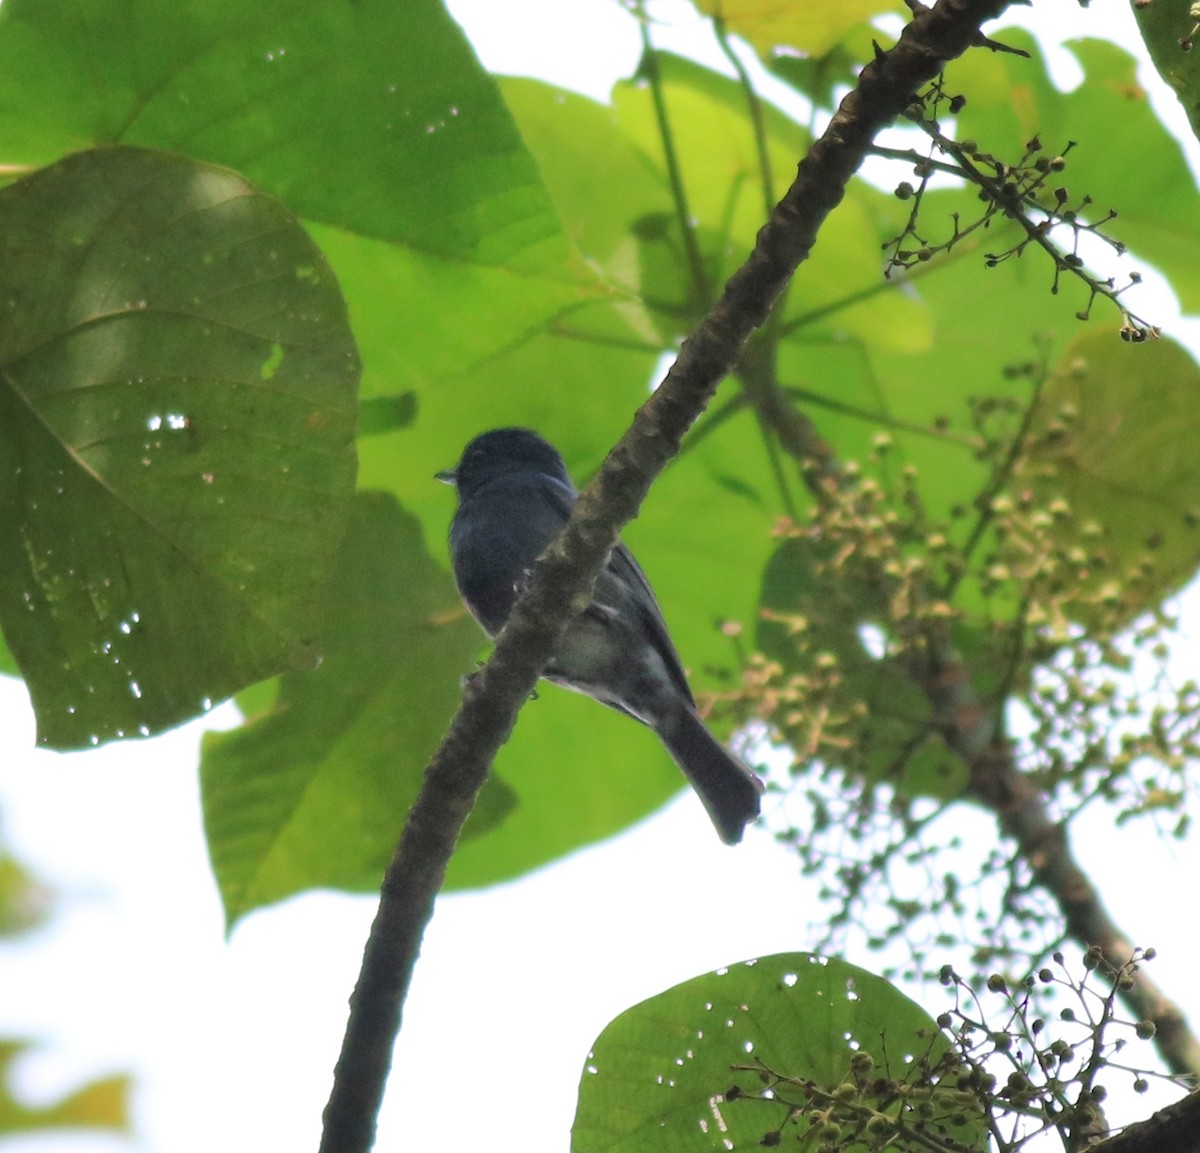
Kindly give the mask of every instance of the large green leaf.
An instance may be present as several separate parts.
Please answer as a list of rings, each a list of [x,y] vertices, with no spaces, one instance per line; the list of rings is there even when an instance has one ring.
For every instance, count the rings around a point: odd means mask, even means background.
[[[469,670],[480,640],[478,628],[462,609],[450,578],[426,554],[419,526],[388,495],[369,493],[358,496],[329,600],[329,643],[320,669],[284,675],[274,702],[236,731],[207,734],[202,748],[201,781],[208,845],[229,925],[251,910],[307,888],[325,886],[375,891],[421,783],[423,770],[457,707],[460,677]],[[513,803],[508,789],[494,782],[483,793],[467,833],[476,833],[499,820]]]
[[[792,952],[760,958],[684,982],[629,1009],[604,1028],[585,1064],[572,1134],[572,1153],[692,1153],[813,1142],[814,1114],[829,1111],[835,1091],[847,1117],[859,1107],[880,1110],[909,1127],[907,1136],[898,1125],[889,1150],[928,1149],[935,1141],[960,1150],[985,1150],[989,1143],[981,1115],[950,1088],[939,1087],[958,1069],[947,1041],[928,1014],[879,977],[847,962]],[[845,1134],[830,1145],[860,1153],[868,1144]],[[882,1087],[888,1080],[909,1085],[905,1093]]]
[[[0,343],[0,623],[34,697],[40,742],[69,748],[172,726],[255,680],[317,660],[320,597],[342,534],[353,484],[357,357],[336,283],[321,255],[284,207],[225,170],[150,151],[120,148],[81,153],[0,191],[0,300],[7,302]]]
[[[497,89],[439,0],[333,2],[329,0],[269,0],[250,6],[229,0],[181,4],[166,0],[72,0],[50,5],[33,0],[6,0],[0,11],[0,160],[41,165],[87,143],[133,143],[168,149],[230,166],[284,201],[302,218],[325,225],[318,240],[342,280],[365,364],[364,391],[375,395],[453,375],[534,333],[598,291],[595,276],[576,257]]]
[[[67,0],[50,8],[33,0],[6,0],[0,20],[0,110],[5,162],[43,165],[85,143],[126,143],[168,148],[229,165],[288,202],[300,216],[447,256],[472,252],[485,262],[539,265],[537,244],[548,242],[558,260],[563,255],[557,224],[495,87],[441,3],[415,0],[402,8],[376,0],[347,5],[317,0],[268,0],[250,7],[228,0],[176,5],[158,0]]]

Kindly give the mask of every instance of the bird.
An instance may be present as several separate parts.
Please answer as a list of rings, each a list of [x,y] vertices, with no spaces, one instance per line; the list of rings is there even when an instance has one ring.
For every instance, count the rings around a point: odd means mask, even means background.
[[[627,546],[618,542],[597,579],[592,603],[571,622],[542,676],[549,681],[584,694],[652,728],[696,792],[724,843],[738,844],[747,825],[759,816],[763,783],[710,733],[697,712],[695,700],[651,587]],[[534,430],[509,426],[484,432],[468,442],[455,468],[436,473],[436,478],[456,487],[458,503],[449,531],[450,556],[456,584],[467,609],[492,639],[500,633],[537,559],[566,526],[578,495],[560,453]]]

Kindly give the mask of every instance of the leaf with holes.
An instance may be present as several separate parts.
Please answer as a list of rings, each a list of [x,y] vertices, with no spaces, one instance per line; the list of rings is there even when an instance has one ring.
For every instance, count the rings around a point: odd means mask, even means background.
[[[608,1025],[596,1042],[584,1068],[572,1137],[572,1153],[691,1153],[781,1145],[801,1149],[819,1135],[830,1148],[863,1153],[869,1148],[986,1150],[988,1137],[976,1102],[953,1089],[961,1065],[933,1019],[883,979],[851,964],[803,952],[762,957],[684,982],[626,1011]]]
[[[147,150],[122,148],[78,153],[0,192],[0,616],[5,638],[31,689],[42,743],[67,748],[170,727],[253,681],[316,661],[320,600],[346,523],[355,477],[354,435],[358,360],[339,289],[321,254],[286,209],[227,170]]]

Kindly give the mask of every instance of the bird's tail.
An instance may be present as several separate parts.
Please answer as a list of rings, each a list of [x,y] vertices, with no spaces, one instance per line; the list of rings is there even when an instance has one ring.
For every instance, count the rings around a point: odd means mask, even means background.
[[[658,734],[700,798],[723,842],[733,844],[740,842],[746,825],[758,817],[763,786],[759,779],[737,760],[708,730],[695,712],[687,708],[674,710],[669,720],[657,728]]]

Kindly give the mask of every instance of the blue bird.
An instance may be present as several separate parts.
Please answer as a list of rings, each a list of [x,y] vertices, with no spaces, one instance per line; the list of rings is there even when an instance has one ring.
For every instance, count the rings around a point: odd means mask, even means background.
[[[619,543],[598,578],[592,604],[569,625],[558,651],[543,673],[544,678],[593,698],[640,721],[657,734],[702,801],[723,842],[739,843],[746,825],[759,816],[762,785],[704,726],[650,585],[628,549]],[[565,526],[578,496],[559,452],[534,432],[520,428],[504,428],[482,433],[467,445],[457,466],[436,476],[457,487],[458,505],[450,530],[450,553],[457,586],[468,609],[491,638],[499,634],[535,561]]]

